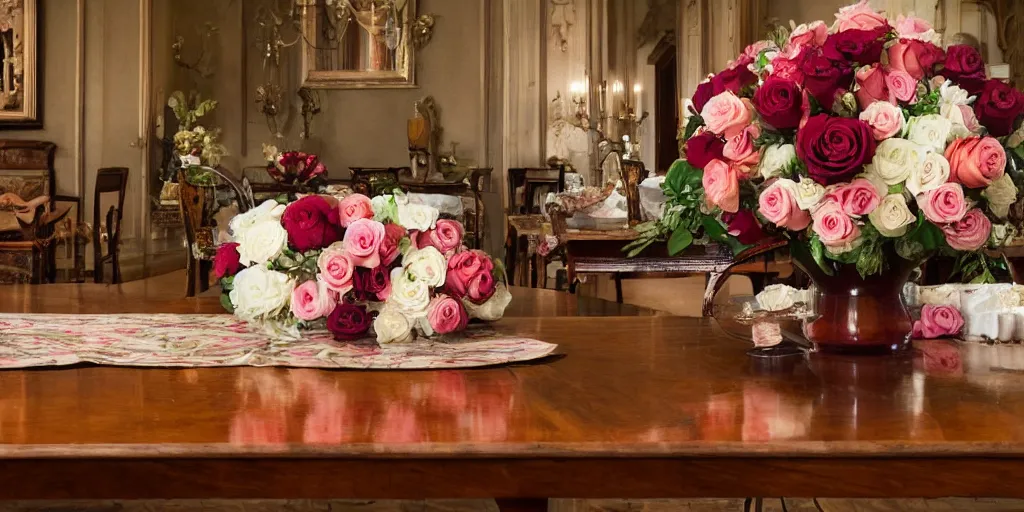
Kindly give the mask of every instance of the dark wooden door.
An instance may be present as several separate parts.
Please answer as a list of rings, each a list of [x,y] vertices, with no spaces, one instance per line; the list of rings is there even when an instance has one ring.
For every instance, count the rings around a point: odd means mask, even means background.
[[[675,47],[673,46],[667,51],[662,51],[655,62],[656,74],[656,110],[655,119],[656,169],[659,174],[665,173],[678,156],[677,132],[679,111],[678,106],[677,72]]]

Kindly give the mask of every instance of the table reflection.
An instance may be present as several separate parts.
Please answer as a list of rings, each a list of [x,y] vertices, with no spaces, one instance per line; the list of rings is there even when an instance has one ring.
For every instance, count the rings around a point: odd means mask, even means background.
[[[343,387],[333,374],[310,370],[295,370],[286,372],[241,372],[236,386],[242,398],[230,426],[229,441],[236,444],[275,444],[300,442],[310,444],[367,443],[476,442],[494,442],[508,439],[516,382],[513,377],[476,379],[477,374],[448,371],[409,373],[407,379],[393,380],[389,386],[354,384],[348,379]]]

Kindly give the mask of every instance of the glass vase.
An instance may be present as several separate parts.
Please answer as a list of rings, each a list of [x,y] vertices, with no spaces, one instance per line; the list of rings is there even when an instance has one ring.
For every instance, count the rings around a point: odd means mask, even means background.
[[[790,248],[794,264],[809,276],[815,287],[811,306],[813,314],[803,322],[803,335],[812,343],[816,352],[851,354],[888,354],[906,349],[911,339],[913,320],[902,298],[902,290],[913,272],[923,261],[907,261],[888,248],[884,255],[884,267],[881,273],[862,277],[854,264],[837,265],[832,275],[827,274],[814,260],[807,245],[803,243],[793,243]]]

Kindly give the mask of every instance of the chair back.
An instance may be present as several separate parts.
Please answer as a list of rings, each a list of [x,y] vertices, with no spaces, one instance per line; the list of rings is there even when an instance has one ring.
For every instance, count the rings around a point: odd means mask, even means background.
[[[508,168],[508,196],[509,214],[515,215],[534,214],[540,214],[543,200],[539,194],[548,192],[561,193],[565,188],[565,166],[560,166],[556,168]]]
[[[119,251],[124,202],[127,188],[129,168],[115,167],[113,168],[103,168],[98,171],[95,184],[93,204],[93,228],[94,282],[104,282],[103,271],[105,262],[110,261],[112,266],[111,279],[111,284],[117,284],[121,282],[119,266]],[[111,205],[107,211],[105,218],[106,244],[107,254],[103,255],[103,246],[101,234],[101,199],[104,193],[117,193],[117,206]]]

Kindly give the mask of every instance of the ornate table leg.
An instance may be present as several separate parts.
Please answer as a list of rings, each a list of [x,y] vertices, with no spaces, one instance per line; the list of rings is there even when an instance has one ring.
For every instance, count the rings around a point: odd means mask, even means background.
[[[543,498],[530,498],[526,499],[497,499],[496,502],[501,512],[546,512],[548,509],[548,500]]]

